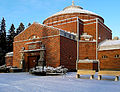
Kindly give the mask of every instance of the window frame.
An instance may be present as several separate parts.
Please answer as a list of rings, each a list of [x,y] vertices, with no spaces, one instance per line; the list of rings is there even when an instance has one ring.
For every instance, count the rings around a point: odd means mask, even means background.
[[[116,58],[120,58],[120,55],[118,54],[117,54],[113,57]]]
[[[102,58],[103,59],[107,59],[109,57],[107,55],[103,55]]]

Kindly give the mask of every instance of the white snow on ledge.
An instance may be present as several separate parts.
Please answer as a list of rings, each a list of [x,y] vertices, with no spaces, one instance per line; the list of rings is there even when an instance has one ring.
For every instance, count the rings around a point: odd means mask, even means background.
[[[41,48],[39,49],[28,50],[20,51],[21,52],[34,52],[44,50],[46,50]]]
[[[83,60],[79,60],[78,64],[79,63],[98,63],[98,61],[97,60],[93,60],[85,59]]]
[[[33,42],[29,42],[24,44],[32,44],[37,43],[41,43],[41,41],[37,41]]]

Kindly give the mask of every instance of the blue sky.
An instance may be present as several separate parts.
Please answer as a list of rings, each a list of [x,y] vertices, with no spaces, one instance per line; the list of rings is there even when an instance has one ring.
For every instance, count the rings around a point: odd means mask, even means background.
[[[5,17],[6,21],[7,30],[9,29],[12,23],[16,26],[14,27],[17,28],[20,22],[23,22],[26,27],[29,22],[31,23],[36,22],[42,23],[44,19],[45,19],[55,13],[60,11],[65,7],[71,5],[72,1],[72,0],[0,0],[0,20],[2,20],[2,17]],[[120,38],[120,0],[74,0],[75,1],[75,5],[78,5],[82,7],[87,10],[91,11],[97,14],[98,14],[104,18],[105,22],[105,23],[113,32],[113,37],[115,36],[119,36]]]

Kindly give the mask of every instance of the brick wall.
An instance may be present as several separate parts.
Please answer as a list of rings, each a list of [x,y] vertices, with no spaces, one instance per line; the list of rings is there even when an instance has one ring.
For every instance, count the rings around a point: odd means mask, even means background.
[[[99,21],[98,26],[98,37],[100,37],[99,42],[100,44],[100,42],[105,40],[106,39],[112,39],[112,32],[106,25]]]
[[[36,23],[33,23],[32,25],[19,34],[19,35],[14,38],[14,41],[17,41],[29,39],[30,37],[35,35],[39,37],[39,38],[53,35],[58,35],[59,34],[59,30],[54,28],[54,29],[51,27],[47,27],[47,26]]]
[[[80,36],[83,32],[89,34],[87,35],[92,35],[95,40],[96,38],[96,23],[92,23],[97,21],[95,20],[90,20],[93,19],[99,18],[103,23],[104,21],[104,20],[102,17],[98,16],[85,14],[74,13],[72,14],[65,14],[51,17],[45,20],[44,21],[43,23],[49,26],[53,26],[57,28],[58,28],[71,32],[77,33],[77,22],[73,22],[76,20],[77,20],[77,18],[73,18],[73,17],[77,17],[77,16],[81,19],[85,20],[89,20],[91,21],[83,22],[82,20],[78,20],[80,21],[79,27],[80,33]],[[68,19],[70,20],[67,20]],[[63,21],[60,21],[61,20]],[[92,24],[89,24],[90,23]],[[84,25],[85,24],[87,25]]]
[[[13,66],[21,67],[20,66],[20,62],[21,54],[20,52],[22,47],[25,47],[25,50],[28,49],[28,45],[25,44],[29,42],[41,41],[46,47],[46,58],[47,64],[48,66],[52,66],[55,67],[60,65],[60,36],[57,34],[59,34],[59,30],[57,29],[53,29],[48,27],[42,26],[42,28],[40,24],[35,24],[35,23],[33,24],[23,32],[21,33],[16,37],[15,37],[13,46],[14,46],[13,50],[14,54],[13,59]],[[36,35],[40,38],[32,39],[29,40],[28,37],[29,39],[32,35]],[[28,54],[25,54],[25,61],[27,65],[28,63],[27,58]],[[56,35],[58,36],[53,36]]]
[[[90,24],[84,25],[84,29],[83,32],[88,34],[89,35],[93,36],[93,39],[96,39],[96,23],[94,23]]]
[[[60,55],[61,65],[63,65],[68,68],[71,69],[75,69],[76,65],[77,51],[77,42],[73,40],[71,40],[67,38],[61,36],[60,39]],[[79,42],[79,59],[86,59],[86,58],[94,60],[96,59],[96,42]]]
[[[57,37],[53,37],[47,38],[36,40],[33,41],[43,41],[41,42],[45,45],[46,49],[46,62],[47,66],[51,66],[56,67],[60,65],[60,37],[59,36]],[[22,47],[25,47],[25,50],[27,48],[25,44],[26,43],[29,41],[24,41],[22,42],[14,42],[14,51],[13,62],[13,66],[21,67],[20,66],[20,60],[21,56],[20,51]],[[28,54],[30,53],[26,53],[25,56],[25,61],[27,65],[28,63],[28,56],[32,56]],[[36,55],[40,55],[38,54],[34,54],[33,56]],[[36,53],[38,52],[33,52]],[[32,43],[32,40],[31,41]]]
[[[69,39],[62,36],[60,38],[60,59],[61,65],[65,65],[64,66],[69,69],[73,69],[73,71],[76,67],[76,63],[77,51],[76,53],[77,49],[76,45],[77,47],[76,41],[72,40]]]
[[[79,51],[80,55],[79,53],[79,59],[90,59],[95,60],[96,58],[96,42],[79,42]]]
[[[80,13],[82,14],[78,13],[70,13],[68,14],[63,14],[50,17],[43,21],[43,24],[45,24],[56,21],[62,20],[68,18],[77,17],[77,16],[81,19],[83,19],[88,20],[97,18],[101,19],[102,22],[104,22],[104,19],[102,17],[90,14],[86,14]]]
[[[116,54],[120,55],[120,50],[106,50],[102,51],[99,51],[98,54],[98,58],[100,62],[100,69],[103,70],[120,70],[120,56],[119,58],[115,58],[115,55],[118,55]],[[109,57],[105,59],[105,57],[103,60],[102,56],[106,56]]]
[[[70,22],[72,23],[63,24],[55,26],[53,27],[59,28],[63,30],[65,30],[71,32],[77,33],[77,22]]]
[[[96,70],[97,72],[98,68],[98,63],[78,63],[78,69],[87,70]]]
[[[77,33],[77,22],[74,21],[78,19],[77,18],[73,18],[73,17],[77,17],[77,16],[81,19],[85,20],[90,20],[88,21],[84,21],[84,22],[81,20],[80,21],[81,23],[79,24],[80,28],[79,27],[80,31],[80,35],[83,33],[87,33],[88,35],[92,35],[94,40],[95,38],[96,40],[96,18],[99,18],[98,29],[98,39],[99,37],[98,41],[99,40],[98,42],[100,42],[106,39],[112,39],[112,33],[110,29],[104,24],[104,19],[102,17],[94,15],[88,14],[90,15],[86,14],[72,13],[74,14],[64,14],[50,17],[45,20],[44,21],[43,23],[49,26],[53,26],[57,28],[58,28],[71,32]],[[67,20],[68,19],[70,20]]]
[[[7,66],[12,66],[13,64],[13,56],[7,56],[6,58],[5,56],[5,61]]]

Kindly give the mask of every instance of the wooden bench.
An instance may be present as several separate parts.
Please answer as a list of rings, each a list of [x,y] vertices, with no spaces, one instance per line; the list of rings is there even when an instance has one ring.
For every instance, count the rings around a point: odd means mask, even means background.
[[[101,80],[102,79],[102,75],[115,76],[116,76],[115,81],[119,81],[120,71],[110,71],[106,70],[102,70],[98,72],[98,80]]]
[[[80,78],[80,75],[90,75],[90,79],[93,79],[95,74],[95,70],[77,70],[77,73],[76,78]]]

